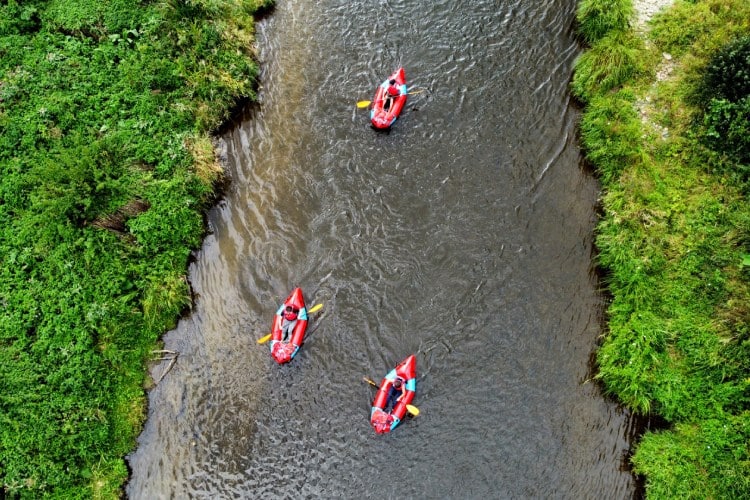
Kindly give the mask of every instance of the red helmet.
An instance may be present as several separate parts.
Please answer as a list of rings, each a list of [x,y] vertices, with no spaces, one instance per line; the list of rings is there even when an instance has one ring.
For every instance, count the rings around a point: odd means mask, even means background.
[[[290,321],[294,320],[297,318],[297,314],[298,310],[297,310],[291,306],[286,306],[284,314],[284,318]]]

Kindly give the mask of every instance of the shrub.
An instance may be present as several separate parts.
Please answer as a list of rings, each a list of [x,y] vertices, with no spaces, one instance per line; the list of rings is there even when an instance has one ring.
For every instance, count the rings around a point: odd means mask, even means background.
[[[707,147],[726,154],[736,163],[735,170],[732,174],[735,178],[736,183],[747,184],[750,179],[750,95],[735,103],[724,99],[713,99],[709,102],[708,109],[704,112],[702,127],[702,138]]]
[[[698,121],[698,133],[705,145],[713,150],[727,155],[735,165],[733,170],[724,172],[732,176],[737,183],[747,184],[750,179],[750,36],[745,36],[736,39],[726,45],[711,58],[705,68],[693,98],[702,110],[702,115]]]
[[[702,95],[707,99],[713,99],[726,100],[732,103],[738,103],[750,95],[750,35],[735,40],[727,45],[713,56],[706,67],[702,83]]]

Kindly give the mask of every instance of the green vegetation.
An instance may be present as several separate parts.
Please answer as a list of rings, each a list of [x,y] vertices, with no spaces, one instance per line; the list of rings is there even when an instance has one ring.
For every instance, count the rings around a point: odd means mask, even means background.
[[[630,16],[632,2],[585,0],[578,6],[580,37],[593,44],[577,63],[572,90],[586,105],[581,124],[582,141],[587,157],[602,175],[604,213],[596,230],[599,259],[612,299],[608,309],[608,330],[597,353],[598,375],[606,390],[639,414],[660,414],[669,424],[666,429],[647,432],[638,442],[632,461],[635,471],[645,477],[648,498],[750,498],[750,219],[750,205],[746,202],[750,187],[750,3],[744,0],[677,1],[671,9],[653,19],[647,35],[637,35],[617,20],[621,16],[608,10],[613,4]]]
[[[628,33],[630,25],[630,20],[634,14],[632,0],[589,0],[580,2],[578,6],[577,18],[579,22],[578,34],[589,44],[593,44],[608,35]]]
[[[747,123],[750,111],[750,35],[733,41],[711,58],[695,97],[696,104],[702,107],[703,125],[701,132],[703,142],[710,149],[727,155],[731,160],[731,167],[737,168],[735,181],[741,184],[747,183],[750,164],[750,136]]]
[[[210,135],[242,98],[252,98],[258,69],[252,53],[254,13],[271,6],[273,0],[11,0],[0,3],[0,309],[0,496],[24,498],[119,498],[128,471],[123,457],[133,449],[145,415],[146,364],[161,335],[174,325],[179,314],[191,304],[185,275],[189,253],[199,245],[204,231],[203,212],[212,200],[221,171],[214,157]]]

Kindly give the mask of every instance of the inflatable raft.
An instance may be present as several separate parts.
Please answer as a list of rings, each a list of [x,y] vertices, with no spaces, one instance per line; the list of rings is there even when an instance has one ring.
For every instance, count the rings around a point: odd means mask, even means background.
[[[400,114],[407,100],[407,89],[404,69],[402,67],[398,69],[381,84],[377,88],[372,103],[370,115],[372,126],[378,129],[387,129],[391,127]],[[395,80],[395,86],[398,90],[398,94],[389,98],[389,94],[388,90],[391,80]]]
[[[377,433],[381,434],[390,432],[399,425],[407,412],[407,407],[415,397],[416,381],[416,355],[410,355],[386,375],[381,382],[372,404],[370,422]],[[395,390],[394,385],[398,378],[404,387],[403,392]]]
[[[303,295],[301,288],[297,287],[290,294],[277,311],[274,317],[271,340],[269,347],[273,358],[280,364],[289,362],[298,352],[303,342],[308,323],[308,317]],[[285,339],[282,329],[284,325],[284,318],[286,313],[291,313],[289,317],[296,316],[295,322],[293,327]],[[286,310],[290,307],[290,311]]]

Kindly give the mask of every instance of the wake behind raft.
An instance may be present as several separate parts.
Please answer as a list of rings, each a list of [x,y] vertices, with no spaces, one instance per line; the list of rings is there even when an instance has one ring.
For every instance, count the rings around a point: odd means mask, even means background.
[[[415,397],[416,383],[416,355],[410,355],[400,363],[383,378],[372,404],[370,422],[377,433],[382,434],[390,432],[398,426],[407,412],[407,407]]]

